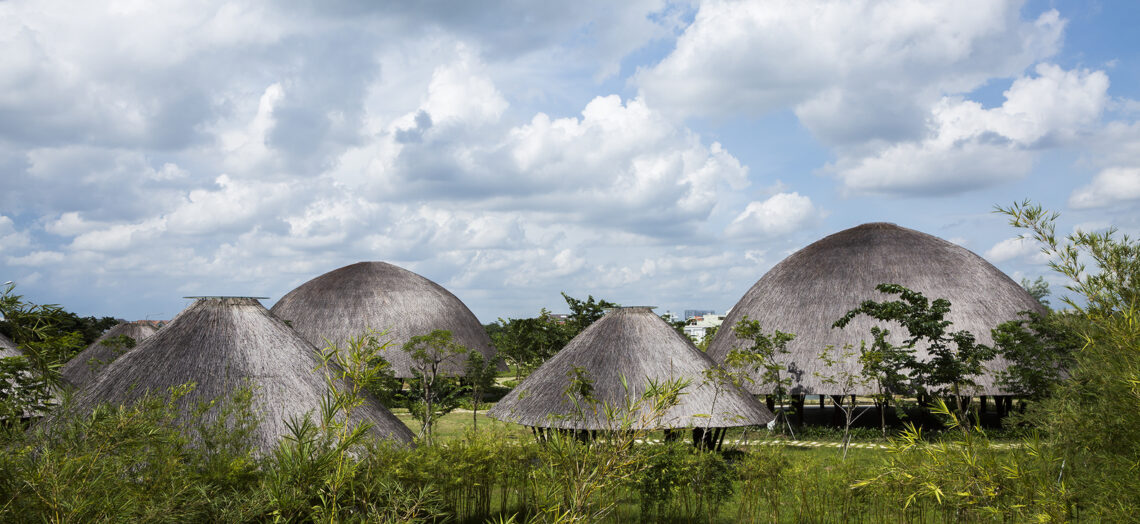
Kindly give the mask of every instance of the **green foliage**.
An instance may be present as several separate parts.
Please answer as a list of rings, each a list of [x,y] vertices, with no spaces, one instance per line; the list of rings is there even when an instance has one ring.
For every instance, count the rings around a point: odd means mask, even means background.
[[[819,355],[819,359],[829,371],[828,373],[818,372],[813,373],[824,383],[831,386],[843,397],[854,395],[858,390],[867,386],[875,378],[867,370],[866,363],[859,372],[852,372],[842,368],[845,362],[850,361],[856,354],[849,345],[843,348],[842,352],[836,352],[833,356],[834,346],[826,346]],[[853,424],[865,411],[857,411],[857,405],[853,402],[846,402],[836,406],[844,413],[843,458],[846,459],[850,440],[850,430]],[[864,362],[869,353],[877,357],[877,353],[868,351],[864,342],[859,352],[860,362]]]
[[[213,409],[218,422],[179,421],[177,402],[192,389],[192,384],[173,388],[168,395],[148,395],[127,406],[100,406],[87,415],[61,411],[47,428],[39,427],[25,436],[5,444],[5,453],[0,454],[0,521],[30,521],[81,522],[109,520],[155,522],[216,521],[246,520],[262,509],[256,502],[257,463],[252,456],[248,422],[252,420],[249,390],[240,390],[232,397],[199,406],[197,416]]]
[[[601,430],[591,431],[591,438],[580,432],[552,429],[546,431],[541,454],[542,464],[533,472],[537,490],[539,513],[543,519],[559,522],[594,522],[607,516],[615,508],[620,487],[628,485],[637,474],[648,467],[647,455],[635,451],[635,443],[646,438],[652,428],[657,427],[667,410],[674,406],[688,383],[684,381],[648,382],[642,395],[633,395],[623,377],[622,382],[626,395],[616,404],[601,401],[593,395],[593,381],[580,367],[571,371],[571,383],[565,391],[566,398],[573,404],[573,412],[562,419],[573,421],[595,421],[605,424]]]
[[[520,381],[531,371],[556,354],[578,334],[605,314],[606,310],[620,305],[604,300],[596,300],[591,295],[585,300],[580,300],[561,293],[571,312],[566,321],[558,321],[544,307],[537,318],[499,320],[494,324],[487,326],[487,331],[500,356],[516,369],[516,381]]]
[[[1063,313],[1052,312],[1042,315],[1035,312],[1023,312],[1023,318],[1006,322],[991,330],[995,349],[1010,365],[997,373],[997,383],[1004,389],[1014,395],[1025,399],[1037,401],[1050,396],[1060,386],[1074,366],[1076,353],[1084,343],[1072,327],[1073,320]]]
[[[404,345],[402,349],[412,357],[414,377],[411,382],[411,390],[416,392],[417,396],[410,407],[411,414],[422,423],[419,437],[429,443],[433,440],[433,424],[443,415],[457,408],[462,390],[458,377],[446,371],[444,363],[460,362],[460,357],[468,353],[468,348],[453,340],[452,333],[447,330],[434,330],[430,333],[411,337]]]
[[[1049,302],[1047,298],[1051,293],[1048,282],[1043,277],[1039,276],[1036,280],[1031,281],[1027,278],[1022,278],[1020,285],[1040,304],[1045,308],[1049,308]]]
[[[561,294],[566,302],[571,312],[567,320],[567,324],[573,334],[571,338],[582,332],[594,322],[604,316],[607,309],[618,308],[620,304],[615,303],[600,299],[595,301],[594,297],[590,294],[586,300],[575,299],[563,292]]]
[[[0,359],[0,391],[5,392],[0,401],[0,415],[4,416],[4,420],[16,420],[22,417],[35,417],[44,414],[52,402],[54,391],[61,383],[59,368],[86,345],[82,332],[65,330],[74,316],[56,305],[37,305],[23,300],[23,296],[14,294],[14,284],[8,284],[0,295],[0,326],[6,331],[22,352],[23,356]]]
[[[1055,481],[1062,465],[1058,450],[1035,440],[1025,444],[1024,450],[1002,451],[991,445],[984,431],[979,426],[970,432],[963,432],[955,439],[931,443],[924,440],[920,429],[908,423],[906,430],[896,439],[892,439],[887,462],[881,467],[877,476],[856,482],[854,486],[894,499],[905,508],[915,505],[936,505],[951,509],[956,519],[967,521],[994,518],[1017,522],[1063,522],[1071,518],[1065,484]],[[948,427],[954,428],[962,423],[941,399],[936,399],[932,411],[946,418]]]
[[[736,467],[728,462],[721,453],[700,451],[682,442],[672,442],[664,445],[662,449],[643,447],[637,451],[645,456],[646,467],[633,476],[631,480],[639,495],[642,521],[656,521],[669,520],[690,522],[706,519],[712,523],[719,514],[723,504],[734,492],[737,478]]]
[[[1084,516],[1097,521],[1127,521],[1140,512],[1140,434],[1135,429],[1140,426],[1140,295],[1140,243],[1111,229],[1097,233],[1079,231],[1060,239],[1055,234],[1057,214],[1027,201],[996,210],[1009,217],[1011,225],[1025,230],[1028,236],[1041,244],[1052,270],[1070,279],[1064,288],[1073,294],[1060,299],[1073,310],[1067,322],[1080,338],[1081,347],[1075,354],[1069,377],[1030,416],[1038,419],[1055,449],[1060,450],[1067,465],[1064,475]]]
[[[964,330],[948,332],[951,322],[945,319],[950,311],[951,304],[948,300],[940,298],[931,302],[921,293],[897,284],[878,284],[875,289],[885,294],[898,295],[899,299],[883,302],[865,300],[834,323],[835,327],[844,327],[858,315],[867,315],[877,320],[899,322],[907,331],[908,337],[904,347],[913,348],[917,342],[925,342],[929,360],[911,360],[905,364],[913,371],[912,384],[922,393],[929,395],[951,395],[955,398],[959,415],[964,415],[967,391],[977,385],[972,378],[983,372],[985,362],[993,358],[995,350],[985,345],[976,343],[974,335]]]
[[[470,394],[473,414],[473,427],[477,426],[478,410],[486,392],[494,386],[497,373],[494,361],[487,361],[479,351],[471,351],[465,364],[465,372],[461,382]]]
[[[108,329],[118,324],[117,320],[111,317],[81,317],[54,304],[38,305],[25,302],[22,295],[14,295],[15,284],[8,284],[0,296],[0,333],[15,341],[35,339],[39,336],[57,336],[68,333],[78,333],[79,338],[78,347],[83,348],[93,343]]]
[[[526,319],[498,319],[497,328],[491,331],[492,341],[501,356],[516,369],[516,380],[520,380],[532,370],[561,350],[576,334],[569,325],[557,322],[546,309],[542,309],[538,317]]]
[[[757,520],[760,502],[764,502],[768,507],[772,522],[781,522],[781,502],[783,487],[788,483],[791,464],[782,447],[767,446],[753,449],[740,463],[738,471],[742,495],[737,517],[738,522]]]
[[[732,373],[736,371],[743,372],[737,376],[751,383],[758,371],[760,384],[770,385],[778,406],[777,422],[784,422],[780,427],[790,428],[784,408],[784,402],[792,381],[791,376],[783,374],[788,368],[782,361],[782,356],[788,353],[787,344],[795,338],[794,334],[786,333],[776,330],[770,335],[764,332],[758,321],[749,319],[746,314],[732,329],[736,339],[748,341],[750,345],[746,347],[735,347],[725,356],[724,367]]]
[[[880,428],[883,437],[887,437],[886,413],[895,395],[909,393],[911,389],[908,383],[910,377],[903,371],[914,367],[915,360],[913,348],[893,345],[889,341],[889,330],[878,326],[872,326],[871,331],[873,342],[869,348],[864,341],[860,346],[859,361],[862,376],[875,387],[874,399],[880,415]]]

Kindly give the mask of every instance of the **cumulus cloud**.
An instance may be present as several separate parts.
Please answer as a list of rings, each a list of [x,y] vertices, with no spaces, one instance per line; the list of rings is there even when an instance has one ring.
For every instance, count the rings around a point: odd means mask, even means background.
[[[786,235],[792,232],[817,225],[824,215],[811,201],[809,197],[794,193],[779,193],[761,202],[750,202],[744,210],[726,227],[726,233],[732,236],[749,237],[755,236],[764,237],[774,237]]]
[[[985,252],[984,257],[993,263],[1001,263],[1019,259],[1026,260],[1033,263],[1045,263],[1048,259],[1046,255],[1040,250],[1040,245],[1031,239],[1019,237],[1012,237],[998,242]]]
[[[791,106],[812,132],[833,144],[877,138],[896,139],[920,134],[924,110],[943,93],[966,93],[992,77],[1012,77],[1039,60],[1057,52],[1065,25],[1056,11],[1047,11],[1034,20],[1022,20],[1019,1],[976,0],[943,4],[917,4],[908,2],[832,1],[730,2],[719,1],[704,2],[672,53],[655,66],[641,70],[635,80],[651,103],[682,114],[724,116],[746,113],[756,115]]]
[[[1113,167],[1102,170],[1095,176],[1090,184],[1077,189],[1070,197],[1068,202],[1070,207],[1077,209],[1084,209],[1097,208],[1133,202],[1140,200],[1140,168]]]
[[[897,142],[881,147],[869,154],[858,151],[846,152],[826,169],[837,175],[847,190],[856,192],[887,193],[951,194],[1022,177],[1032,168],[1035,149],[1046,143],[1063,143],[1092,131],[1107,103],[1108,77],[1101,71],[1076,70],[1066,71],[1056,65],[1043,64],[1036,66],[1036,76],[1019,77],[1004,94],[1005,100],[1001,106],[987,109],[977,102],[956,97],[943,97],[930,111],[927,136],[919,140]]]

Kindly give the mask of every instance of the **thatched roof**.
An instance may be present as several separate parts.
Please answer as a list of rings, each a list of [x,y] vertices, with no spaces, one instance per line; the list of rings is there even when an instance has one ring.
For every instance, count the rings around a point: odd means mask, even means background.
[[[834,374],[841,369],[857,374],[860,369],[856,361],[830,370],[817,358],[824,346],[833,345],[838,349],[849,343],[857,350],[861,340],[871,341],[870,328],[878,322],[864,315],[856,318],[844,329],[832,329],[832,323],[865,300],[893,300],[898,297],[875,291],[876,284],[895,283],[923,293],[929,299],[945,298],[951,302],[950,331],[965,330],[975,335],[979,343],[992,344],[991,329],[1026,310],[1043,311],[1042,307],[1021,286],[985,260],[964,248],[928,234],[886,223],[868,223],[830,235],[787,257],[762,277],[731,310],[710,346],[709,355],[720,362],[734,346],[744,346],[733,334],[732,327],[745,316],[758,321],[766,333],[776,329],[796,334],[785,360],[793,376],[793,393],[843,393],[823,383],[813,372]],[[997,358],[989,363],[990,372],[976,379],[983,394],[1003,394],[994,383],[993,370],[1004,369],[1006,362]],[[901,343],[906,330],[897,325],[887,325],[896,344]],[[755,393],[770,392],[770,385],[756,383],[748,387]],[[925,348],[918,347],[918,356],[925,356]],[[871,393],[870,388],[856,393]]]
[[[369,329],[388,332],[383,339],[392,342],[384,356],[391,362],[397,377],[413,377],[411,358],[400,349],[411,337],[426,334],[437,329],[450,330],[454,340],[470,349],[480,351],[489,361],[495,358],[495,351],[488,336],[479,321],[461,301],[441,286],[415,273],[384,262],[359,262],[321,275],[303,284],[284,296],[273,306],[272,311],[276,316],[289,322],[294,329],[317,347],[325,347],[329,341],[342,346],[347,339],[360,336]],[[443,369],[450,373],[462,374],[462,362],[453,362]]]
[[[0,358],[23,356],[23,352],[19,350],[16,344],[11,339],[0,333]]]
[[[88,382],[99,373],[110,363],[126,352],[128,348],[107,346],[101,342],[113,337],[126,336],[139,343],[155,333],[158,329],[149,323],[143,322],[123,322],[109,329],[87,348],[69,361],[61,369],[62,378],[69,384],[76,387],[80,387]]]
[[[261,421],[254,438],[261,453],[271,450],[288,431],[285,422],[292,417],[302,418],[307,412],[319,419],[321,401],[328,391],[324,370],[315,371],[320,362],[314,347],[264,308],[256,299],[236,297],[200,298],[156,333],[113,362],[92,382],[75,392],[75,411],[88,412],[100,403],[122,404],[137,399],[147,391],[164,393],[168,388],[190,382],[196,383],[195,389],[180,401],[184,411],[200,402],[230,395],[237,388],[248,385],[254,389],[253,409]],[[410,443],[412,432],[371,396],[354,413],[355,418],[372,423],[374,435]],[[340,387],[348,387],[343,381],[337,381]]]
[[[593,384],[595,398],[612,406],[625,406],[627,397],[635,400],[643,394],[649,380],[663,381],[681,379],[691,380],[676,404],[659,421],[645,421],[635,426],[640,429],[703,427],[729,427],[764,424],[772,420],[772,414],[750,395],[731,386],[722,387],[720,391],[705,379],[704,372],[716,365],[713,361],[647,307],[613,309],[577,336],[560,352],[533,372],[490,410],[488,416],[529,426],[580,429],[606,429],[611,426],[603,418],[591,413],[576,416],[573,403],[565,394],[572,381],[569,375],[575,367],[582,367]],[[622,376],[628,385],[628,392],[622,384]]]

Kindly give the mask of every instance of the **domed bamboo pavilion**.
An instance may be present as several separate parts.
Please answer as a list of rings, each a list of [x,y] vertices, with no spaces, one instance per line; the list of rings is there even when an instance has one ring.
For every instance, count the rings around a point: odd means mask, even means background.
[[[123,322],[109,329],[87,348],[69,361],[61,369],[62,378],[69,384],[76,387],[80,387],[88,382],[129,348],[103,344],[103,342],[115,337],[124,336],[130,337],[137,344],[155,333],[157,328],[146,322]]]
[[[0,333],[0,358],[23,356],[23,353],[18,349],[16,344],[10,339],[4,335]]]
[[[324,370],[317,370],[320,360],[314,347],[263,307],[257,299],[244,297],[201,297],[160,330],[114,361],[91,382],[76,392],[74,409],[80,413],[89,412],[100,403],[123,404],[136,400],[147,392],[165,394],[169,388],[191,382],[197,386],[178,403],[184,414],[200,402],[231,395],[236,389],[247,385],[253,389],[253,411],[261,420],[253,437],[259,453],[268,453],[288,431],[285,423],[292,417],[301,418],[307,413],[319,419],[321,402],[329,390]],[[411,431],[370,395],[354,412],[354,420],[371,422],[373,435],[406,443],[413,439]],[[335,380],[338,387],[348,388],[344,380]],[[206,416],[217,415],[213,409]]]
[[[716,365],[713,361],[647,307],[628,307],[611,310],[568,343],[566,347],[532,373],[488,411],[489,417],[537,428],[588,430],[613,429],[613,424],[600,414],[589,410],[578,412],[566,393],[571,384],[574,368],[581,367],[592,384],[594,397],[600,402],[613,406],[625,406],[627,398],[636,400],[646,391],[649,380],[660,381],[684,379],[692,380],[679,397],[679,402],[654,421],[647,416],[648,405],[634,414],[636,421],[631,429],[721,428],[765,424],[773,419],[772,413],[750,395],[730,385],[718,387],[706,381],[704,372]],[[622,383],[622,377],[628,385],[628,393]]]
[[[301,335],[319,348],[323,348],[330,342],[342,345],[350,338],[361,336],[369,329],[387,333],[383,339],[392,342],[383,356],[392,364],[396,377],[412,378],[412,360],[401,348],[412,336],[425,335],[436,329],[449,330],[455,342],[480,353],[489,361],[493,361],[496,354],[489,337],[476,317],[457,297],[439,285],[415,273],[385,262],[358,262],[321,275],[303,284],[282,297],[270,310],[278,317],[287,321]],[[452,374],[463,374],[463,359],[458,358],[451,362],[445,362],[443,370]]]
[[[871,342],[870,328],[880,323],[864,315],[856,317],[845,329],[832,328],[833,323],[864,300],[886,301],[898,298],[875,290],[875,286],[884,283],[899,284],[923,294],[929,299],[945,298],[952,303],[948,317],[953,331],[965,330],[975,335],[979,343],[992,344],[991,329],[1027,310],[1043,312],[1042,306],[1019,285],[984,259],[964,248],[928,234],[887,223],[867,223],[827,236],[787,257],[769,271],[734,305],[707,351],[716,361],[722,361],[731,349],[745,344],[734,336],[732,327],[745,316],[758,322],[767,333],[776,329],[796,335],[785,358],[792,381],[791,394],[842,394],[813,373],[835,374],[841,370],[859,375],[860,366],[854,359],[828,370],[818,355],[829,344],[839,349],[848,344],[857,349],[862,341]],[[994,370],[1005,369],[1005,361],[996,359],[988,364],[989,371],[977,379],[979,395],[1003,395],[1003,391],[995,384]],[[896,345],[904,340],[905,330],[899,325],[887,326]],[[756,382],[747,387],[754,393],[769,393],[772,385]],[[872,386],[849,393],[870,394]],[[919,358],[925,356],[924,347],[917,348]]]

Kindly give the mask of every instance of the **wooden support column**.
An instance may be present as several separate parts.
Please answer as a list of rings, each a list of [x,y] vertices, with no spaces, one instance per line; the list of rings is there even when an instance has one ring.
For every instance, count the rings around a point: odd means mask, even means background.
[[[841,412],[841,407],[844,402],[844,395],[830,395],[833,404],[832,417],[832,426],[839,426],[843,425],[843,416]]]
[[[985,395],[979,395],[979,415],[986,415],[988,408],[987,403],[989,398]]]
[[[792,399],[792,406],[796,413],[796,421],[798,426],[803,426],[804,422],[804,405],[806,401],[806,395],[801,394],[799,395],[794,395]]]

